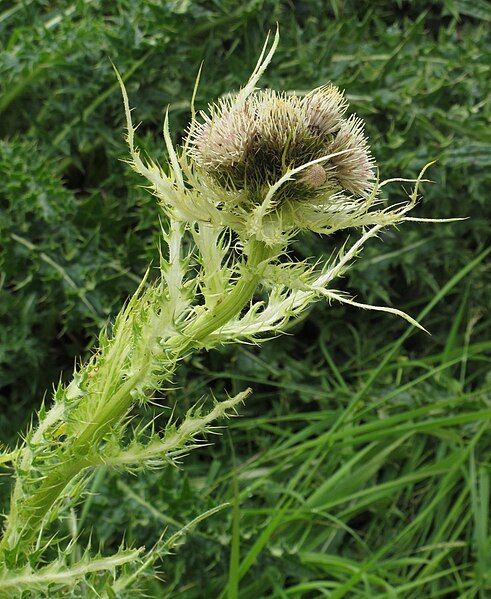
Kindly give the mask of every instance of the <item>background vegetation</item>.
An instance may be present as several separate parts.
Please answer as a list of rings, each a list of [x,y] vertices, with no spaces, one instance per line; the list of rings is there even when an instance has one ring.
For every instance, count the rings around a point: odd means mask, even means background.
[[[122,105],[110,59],[123,74],[137,119],[141,145],[166,160],[160,132],[165,107],[169,105],[175,142],[179,143],[189,117],[189,100],[200,61],[205,65],[197,102],[199,107],[246,81],[268,30],[280,22],[281,45],[262,83],[278,89],[304,91],[331,80],[347,90],[352,109],[365,118],[382,177],[415,176],[425,163],[437,158],[416,215],[430,217],[469,216],[469,220],[449,225],[408,224],[372,243],[344,283],[361,298],[397,306],[420,318],[432,337],[414,331],[396,317],[319,304],[291,333],[259,347],[232,347],[183,363],[175,388],[167,393],[165,403],[183,412],[211,387],[218,395],[253,384],[255,395],[221,435],[183,461],[183,471],[169,469],[135,477],[100,471],[93,480],[92,493],[78,516],[78,527],[92,530],[93,543],[108,551],[125,540],[148,547],[212,506],[228,501],[232,505],[199,525],[160,565],[161,579],[149,578],[146,593],[156,597],[298,597],[484,597],[491,586],[491,542],[488,520],[491,442],[490,313],[489,244],[491,139],[489,124],[490,7],[485,0],[406,1],[158,0],[2,1],[0,5],[0,392],[0,440],[12,445],[43,397],[62,375],[68,377],[78,356],[88,356],[100,326],[115,315],[156,253],[160,217],[154,202],[125,164]],[[294,247],[299,256],[329,254],[344,238],[304,237]],[[404,189],[394,191],[393,200],[404,198]],[[8,494],[8,477],[3,477],[2,494]]]

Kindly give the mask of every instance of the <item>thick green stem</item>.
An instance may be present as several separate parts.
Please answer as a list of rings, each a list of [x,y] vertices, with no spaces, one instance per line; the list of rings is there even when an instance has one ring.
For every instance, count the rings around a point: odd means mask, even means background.
[[[203,314],[195,321],[190,323],[183,332],[183,336],[188,340],[185,344],[185,348],[192,347],[219,329],[240,313],[251,299],[263,275],[260,264],[271,257],[271,250],[263,243],[256,241],[251,243],[251,248],[245,271],[237,282],[230,294],[223,298],[219,298],[213,309]],[[182,352],[182,337],[180,346]]]
[[[0,544],[0,551],[20,541],[28,542],[35,537],[45,517],[68,484],[90,464],[87,460],[88,454],[93,452],[113,425],[119,421],[130,409],[134,399],[131,393],[145,378],[146,373],[142,371],[125,381],[115,393],[105,401],[94,415],[93,419],[76,439],[67,439],[63,455],[63,461],[53,468],[36,491],[16,513],[24,520],[21,527],[19,522],[8,522],[7,530]],[[261,263],[270,258],[271,254],[267,246],[259,242],[252,242],[248,259],[243,273],[229,294],[219,300],[212,309],[204,313],[186,327],[183,334],[170,340],[169,348],[174,358],[178,358],[199,346],[210,334],[219,329],[241,312],[250,301],[262,277]]]

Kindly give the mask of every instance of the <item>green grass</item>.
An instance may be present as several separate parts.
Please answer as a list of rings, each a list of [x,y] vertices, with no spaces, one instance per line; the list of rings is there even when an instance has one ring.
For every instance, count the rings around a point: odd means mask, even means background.
[[[489,501],[489,420],[491,416],[489,380],[475,389],[462,387],[461,373],[471,354],[483,376],[489,369],[489,343],[458,345],[414,360],[402,358],[400,338],[387,344],[380,356],[354,353],[353,359],[366,362],[365,371],[353,371],[349,364],[334,364],[325,345],[305,356],[300,367],[292,356],[284,367],[291,375],[287,381],[284,370],[272,368],[267,345],[258,353],[246,347],[236,351],[236,360],[250,360],[256,371],[254,386],[259,390],[247,406],[245,415],[234,421],[212,447],[184,461],[185,482],[177,472],[145,475],[145,482],[136,483],[130,478],[121,488],[131,514],[131,529],[136,545],[154,534],[151,526],[177,528],[182,524],[170,521],[170,514],[187,513],[186,520],[217,502],[231,502],[229,511],[203,523],[175,555],[164,560],[168,597],[323,597],[484,597],[489,581],[490,562],[487,512]],[[105,539],[117,539],[122,526],[128,524],[126,510],[117,507],[120,497],[108,502],[107,489],[116,484],[117,477],[108,481],[94,501],[93,522]],[[468,268],[461,270],[424,310],[435,310],[486,256],[482,255]],[[235,381],[238,386],[251,378],[232,369],[207,372],[209,382]],[[201,379],[187,385],[186,393],[196,397],[201,391]],[[97,524],[97,518],[111,512],[112,524]],[[310,367],[309,381],[302,380],[297,370]]]
[[[484,598],[491,589],[491,538],[489,528],[491,378],[489,243],[491,138],[489,131],[490,12],[487,2],[456,0],[441,2],[283,2],[279,0],[159,2],[46,1],[4,2],[0,8],[0,367],[1,440],[9,444],[62,371],[69,377],[77,355],[88,355],[99,325],[112,317],[134,289],[148,262],[157,258],[159,211],[124,163],[123,112],[110,58],[125,78],[143,146],[165,159],[161,127],[167,104],[178,143],[187,121],[195,74],[204,59],[198,107],[241,84],[251,71],[267,31],[280,22],[281,45],[263,82],[276,88],[303,91],[330,80],[346,89],[353,109],[365,118],[382,177],[415,176],[425,163],[436,158],[417,217],[469,216],[465,222],[443,225],[409,224],[372,242],[345,282],[364,301],[385,302],[418,317],[432,335],[427,336],[392,316],[321,304],[287,334],[260,347],[231,347],[184,362],[166,402],[180,415],[211,387],[219,395],[253,385],[255,392],[241,412],[203,448],[182,460],[182,471],[168,469],[133,477],[102,471],[91,482],[94,493],[77,513],[78,521],[108,553],[124,538],[138,546],[164,540],[206,511],[229,501],[230,506],[194,525],[157,565],[162,577],[147,579],[148,595],[193,598],[435,597]],[[298,257],[328,254],[345,239],[304,236],[294,246]],[[394,186],[394,202],[405,194]]]

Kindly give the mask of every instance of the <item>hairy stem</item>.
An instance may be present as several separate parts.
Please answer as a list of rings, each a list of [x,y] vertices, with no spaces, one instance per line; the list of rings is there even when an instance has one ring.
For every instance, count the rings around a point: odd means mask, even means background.
[[[182,337],[177,340],[181,349],[181,353],[199,343],[215,331],[219,329],[240,313],[251,299],[263,275],[259,265],[271,257],[271,250],[264,244],[258,241],[251,243],[251,248],[245,271],[237,282],[233,289],[227,296],[219,298],[212,310],[204,314],[185,328],[183,335],[186,339],[183,346]]]
[[[16,518],[8,518],[6,530],[0,545],[0,553],[20,542],[29,544],[38,533],[46,516],[69,483],[85,469],[92,464],[88,454],[93,455],[109,430],[127,414],[134,401],[132,391],[145,380],[147,373],[143,367],[139,372],[122,383],[117,391],[100,404],[99,410],[94,413],[93,418],[76,438],[69,438],[65,441],[60,462],[51,469],[38,488],[25,502],[23,506],[16,506]],[[201,345],[209,335],[220,328],[240,313],[252,298],[262,276],[260,265],[271,257],[271,251],[262,242],[253,242],[251,246],[248,259],[244,266],[244,271],[229,294],[218,301],[212,309],[202,314],[187,325],[182,334],[169,340],[168,346],[171,356],[171,363]]]

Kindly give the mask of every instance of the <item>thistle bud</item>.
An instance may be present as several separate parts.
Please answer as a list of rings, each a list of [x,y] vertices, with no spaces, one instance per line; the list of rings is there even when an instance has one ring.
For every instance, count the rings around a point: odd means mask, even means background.
[[[316,132],[321,136],[327,136],[332,134],[339,130],[340,125],[343,120],[343,116],[348,108],[348,104],[342,92],[335,86],[331,82],[313,91],[304,97],[303,104],[308,120],[309,129]]]
[[[326,182],[327,178],[327,174],[325,169],[319,164],[315,164],[304,170],[303,174],[299,180],[303,184],[312,189],[318,189],[322,187]]]
[[[370,194],[373,187],[374,171],[374,162],[369,150],[366,138],[364,134],[364,121],[352,115],[348,120],[344,120],[340,125],[339,129],[330,146],[331,152],[336,153],[348,150],[347,152],[333,157],[331,162],[334,166],[337,178],[342,188],[355,195],[362,196]]]
[[[227,169],[231,169],[247,160],[247,156],[255,136],[255,123],[249,101],[240,107],[235,106],[232,100],[220,100],[217,105],[210,105],[210,113],[201,112],[203,123],[193,122],[190,137],[190,156],[206,170],[213,172]]]

